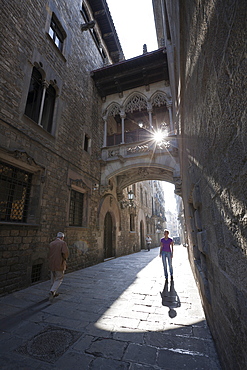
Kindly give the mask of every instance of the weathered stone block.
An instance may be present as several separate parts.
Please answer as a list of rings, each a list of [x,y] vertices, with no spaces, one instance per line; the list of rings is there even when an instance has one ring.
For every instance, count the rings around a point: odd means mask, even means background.
[[[202,224],[199,210],[197,210],[199,209],[195,210],[194,216],[195,218],[195,225],[197,230],[202,230]]]
[[[200,189],[198,185],[195,185],[195,186],[192,193],[193,205],[194,208],[197,209],[201,206],[201,200]]]
[[[204,230],[202,231],[197,233],[197,237],[198,249],[203,253],[207,255],[208,254],[208,250],[207,239],[206,230]]]

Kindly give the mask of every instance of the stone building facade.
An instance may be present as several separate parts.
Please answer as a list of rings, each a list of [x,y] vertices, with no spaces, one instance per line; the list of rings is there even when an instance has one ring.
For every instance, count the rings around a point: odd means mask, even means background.
[[[86,23],[81,1],[72,1],[69,7],[66,2],[49,1],[27,2],[8,1],[2,9],[1,32],[2,36],[1,55],[2,102],[1,107],[1,192],[2,196],[1,203],[1,292],[15,290],[47,276],[47,246],[59,230],[65,232],[70,248],[72,269],[98,262],[102,258],[98,255],[96,234],[88,231],[95,228],[96,208],[99,196],[93,190],[94,184],[99,181],[100,169],[98,159],[103,133],[100,117],[101,103],[89,74],[89,70],[101,66],[104,62],[103,49],[99,48],[90,30],[83,32],[80,25]],[[79,219],[78,203],[83,206],[82,223],[78,225]],[[82,253],[83,249],[91,249],[90,255]],[[111,60],[107,47],[104,45],[105,54]],[[77,244],[77,240],[86,240]]]
[[[159,45],[166,45],[175,121],[177,123],[179,138],[179,150],[182,182],[181,193],[183,199],[189,256],[192,268],[199,285],[203,304],[209,325],[218,349],[224,369],[245,369],[247,362],[247,276],[246,272],[247,264],[247,194],[246,190],[247,174],[247,161],[246,78],[247,74],[246,49],[246,24],[247,4],[245,0],[221,1],[168,1],[153,1],[156,18],[156,26]]]
[[[58,231],[63,231],[70,250],[68,265],[71,271],[101,262],[105,259],[139,251],[144,245],[144,237],[147,232],[154,233],[157,220],[162,223],[162,215],[155,216],[153,209],[155,188],[150,180],[133,185],[135,194],[134,207],[130,207],[127,195],[130,188],[124,189],[121,200],[117,195],[114,185],[110,183],[107,191],[100,191],[100,182],[102,166],[101,149],[104,139],[104,121],[102,117],[102,100],[90,75],[92,71],[123,60],[123,53],[107,5],[105,1],[63,1],[50,0],[33,2],[28,0],[24,2],[11,0],[3,2],[1,22],[1,96],[0,119],[0,212],[1,216],[0,223],[1,246],[0,251],[0,293],[10,292],[48,278],[47,259],[47,247]],[[144,203],[139,200],[144,196]]]

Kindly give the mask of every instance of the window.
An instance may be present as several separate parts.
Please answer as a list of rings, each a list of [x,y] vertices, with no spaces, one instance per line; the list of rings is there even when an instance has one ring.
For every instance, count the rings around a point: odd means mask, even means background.
[[[82,226],[83,220],[83,206],[84,194],[76,191],[75,190],[71,190],[70,206],[69,215],[69,225],[72,226]]]
[[[81,12],[86,22],[88,22],[92,19],[90,19],[90,15],[89,15],[86,7],[84,3],[82,3],[82,8]]]
[[[88,151],[89,145],[89,138],[86,134],[85,136],[84,139],[84,150],[87,151]]]
[[[40,72],[34,66],[33,70],[30,83],[28,95],[26,104],[25,113],[27,116],[33,120],[38,123],[40,106],[41,106],[42,92],[42,76]]]
[[[91,144],[91,140],[89,136],[86,134],[84,136],[84,151],[85,151],[89,153],[90,153]]]
[[[63,49],[63,44],[66,37],[66,35],[60,23],[56,17],[54,13],[53,13],[49,30],[49,34],[55,44],[62,53]]]
[[[104,61],[107,57],[106,53],[103,49],[102,43],[101,43],[100,39],[100,35],[94,30],[96,29],[92,29],[91,32],[91,34],[100,52],[103,59]],[[85,22],[85,24],[87,24],[93,21],[92,17],[91,17],[86,5],[85,2],[82,2],[82,4],[81,13]]]
[[[148,202],[147,191],[145,191],[145,205],[148,206]]]
[[[38,69],[34,66],[33,70],[30,83],[25,110],[25,114],[30,118],[41,126],[47,131],[51,133],[52,132],[52,128],[54,109],[56,96],[56,92],[54,88],[43,80],[41,74]]]
[[[144,188],[140,187],[140,196],[141,204],[144,204],[143,197],[143,189]]]
[[[28,172],[4,163],[0,162],[0,221],[11,222],[16,222],[23,223],[27,222],[27,214],[30,195],[32,174]]]
[[[130,214],[130,231],[135,231],[135,215],[134,214]]]
[[[33,283],[37,282],[41,280],[42,266],[42,264],[37,264],[32,266],[31,278],[31,282]]]
[[[45,95],[44,105],[42,115],[41,125],[46,131],[51,132],[52,130],[52,126],[54,109],[56,96],[56,92],[54,88],[50,85],[49,86],[46,90]]]

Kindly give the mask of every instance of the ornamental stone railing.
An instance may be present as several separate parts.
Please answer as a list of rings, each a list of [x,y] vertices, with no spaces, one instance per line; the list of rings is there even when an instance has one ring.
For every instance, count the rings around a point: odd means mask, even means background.
[[[169,137],[158,143],[152,140],[152,141],[145,143],[142,142],[126,143],[113,146],[102,148],[101,153],[101,159],[104,161],[109,161],[123,158],[127,159],[131,156],[136,156],[149,155],[147,154],[153,155],[153,153],[158,153],[162,152],[164,154],[166,153],[175,156],[177,155],[178,146],[177,145],[177,141],[176,137]]]

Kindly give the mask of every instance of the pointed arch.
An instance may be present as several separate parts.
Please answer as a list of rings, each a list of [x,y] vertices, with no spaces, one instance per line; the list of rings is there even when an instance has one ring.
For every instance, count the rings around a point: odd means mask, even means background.
[[[115,102],[112,102],[106,109],[106,115],[107,117],[111,116],[115,117],[116,115],[120,115],[121,109],[120,104]]]
[[[161,106],[167,105],[168,99],[167,94],[165,92],[157,91],[151,96],[151,102],[152,106],[160,107]]]
[[[124,104],[124,107],[125,113],[131,112],[132,113],[135,111],[147,110],[147,99],[145,95],[138,92],[134,92],[127,98]]]

